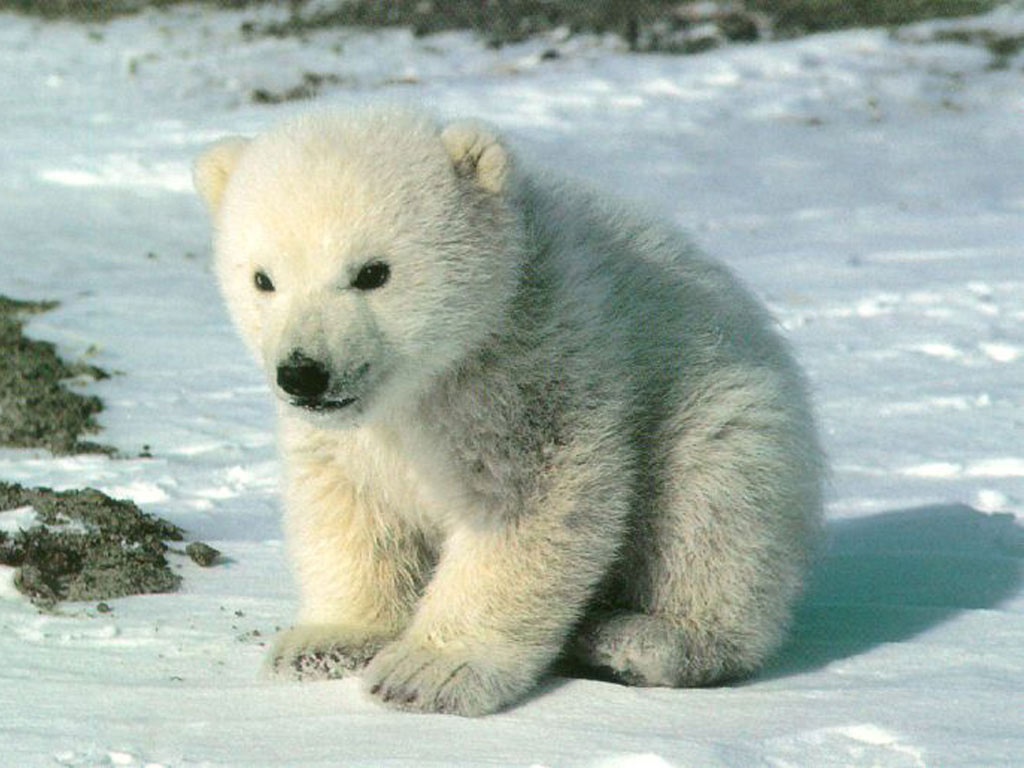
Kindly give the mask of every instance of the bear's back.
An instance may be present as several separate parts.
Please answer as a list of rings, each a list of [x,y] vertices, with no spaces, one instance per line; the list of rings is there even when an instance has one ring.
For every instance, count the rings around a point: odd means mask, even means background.
[[[701,255],[684,234],[667,224],[651,220],[619,202],[607,199],[580,186],[559,180],[533,179],[528,183],[524,197],[538,275],[543,275],[544,291],[561,323],[566,323],[606,370],[614,371],[624,364],[632,370],[619,370],[623,374],[677,378],[684,375],[695,380],[729,365],[765,367],[797,379],[799,375],[770,315],[726,267]]]

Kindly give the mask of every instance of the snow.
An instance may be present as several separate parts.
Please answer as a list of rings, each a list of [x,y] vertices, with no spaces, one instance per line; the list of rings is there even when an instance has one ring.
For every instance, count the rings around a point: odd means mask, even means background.
[[[944,29],[1022,34],[1024,9],[1018,4],[969,21],[925,23],[896,32],[857,30],[681,57],[628,55],[613,39],[552,37],[495,51],[460,33],[417,39],[402,31],[324,30],[299,39],[247,38],[239,26],[283,11],[180,8],[90,27],[0,15],[0,90],[5,133],[0,158],[0,294],[63,302],[27,325],[73,360],[84,357],[117,375],[85,387],[105,400],[100,439],[124,455],[58,458],[36,451],[0,450],[0,479],[59,488],[90,486],[133,500],[224,552],[227,562],[206,570],[177,557],[185,583],[180,593],[113,600],[110,614],[80,603],[43,615],[15,595],[9,570],[0,576],[0,763],[13,766],[597,766],[602,767],[1024,765],[1024,595],[1022,591],[1024,484],[1024,55],[997,66],[984,46],[941,39]],[[269,682],[260,676],[261,657],[274,630],[288,624],[295,602],[280,539],[272,408],[259,374],[234,336],[211,279],[206,216],[190,190],[189,163],[206,142],[228,133],[256,131],[309,104],[256,105],[253,91],[280,93],[301,83],[305,71],[327,76],[315,104],[342,106],[383,99],[428,105],[440,113],[482,116],[506,130],[527,156],[665,213],[733,267],[769,303],[811,375],[833,469],[829,539],[786,650],[761,677],[741,684],[710,690],[641,690],[582,680],[550,679],[519,708],[481,720],[399,714],[374,706],[352,681],[301,685]]]
[[[20,531],[30,529],[39,523],[37,512],[30,506],[26,506],[8,510],[0,511],[0,534],[14,535]]]

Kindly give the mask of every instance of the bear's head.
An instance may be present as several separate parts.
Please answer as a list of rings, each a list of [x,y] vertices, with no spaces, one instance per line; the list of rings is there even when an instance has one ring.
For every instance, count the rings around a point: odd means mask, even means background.
[[[511,165],[508,151],[490,131],[476,124],[460,123],[442,128],[423,116],[398,110],[377,110],[354,114],[311,114],[254,139],[229,138],[211,147],[195,164],[195,184],[214,217],[216,272],[234,322],[264,367],[277,396],[296,411],[341,426],[400,405],[501,331],[521,271],[522,225],[511,201]]]

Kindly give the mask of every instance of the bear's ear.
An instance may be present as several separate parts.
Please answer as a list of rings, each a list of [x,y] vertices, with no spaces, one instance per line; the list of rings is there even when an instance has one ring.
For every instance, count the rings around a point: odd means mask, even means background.
[[[215,214],[219,211],[224,190],[249,140],[241,137],[233,137],[219,141],[207,149],[196,161],[193,170],[193,179],[195,187],[211,212]]]
[[[474,180],[482,189],[495,194],[500,192],[505,188],[511,164],[509,153],[494,134],[481,124],[470,122],[461,122],[446,126],[441,135],[441,139],[459,175]]]

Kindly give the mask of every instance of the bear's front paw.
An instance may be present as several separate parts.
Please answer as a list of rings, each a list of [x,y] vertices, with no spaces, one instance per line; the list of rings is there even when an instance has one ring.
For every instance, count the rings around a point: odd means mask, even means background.
[[[357,673],[365,667],[388,639],[354,631],[335,625],[301,625],[278,634],[268,659],[268,671],[274,676],[295,680],[317,680],[342,678]]]
[[[451,651],[405,641],[398,641],[380,651],[366,669],[363,682],[370,694],[392,707],[410,711],[477,716],[493,713],[521,697],[535,681],[522,673],[525,668],[533,668],[532,664],[523,664],[516,673],[499,667],[482,656],[463,651]]]

